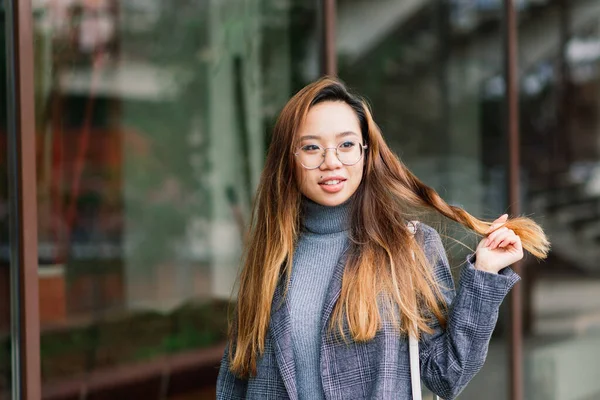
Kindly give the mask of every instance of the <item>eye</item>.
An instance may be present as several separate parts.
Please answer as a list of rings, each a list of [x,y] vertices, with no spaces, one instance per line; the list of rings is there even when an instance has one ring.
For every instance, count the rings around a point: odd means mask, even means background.
[[[356,144],[355,142],[350,141],[346,141],[342,143],[338,146],[342,149],[349,149],[353,148]]]
[[[312,153],[317,152],[321,149],[320,148],[318,145],[311,144],[308,144],[301,147],[301,151],[306,152]]]

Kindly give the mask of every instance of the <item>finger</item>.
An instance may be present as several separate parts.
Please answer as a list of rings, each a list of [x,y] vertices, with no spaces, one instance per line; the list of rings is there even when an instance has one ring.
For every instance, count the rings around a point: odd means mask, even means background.
[[[508,214],[504,214],[499,217],[493,222],[503,222],[507,221],[508,217]]]
[[[492,232],[500,227],[505,224],[508,218],[508,214],[504,214],[494,221],[488,229],[486,233],[488,233]]]
[[[484,246],[487,247],[489,247],[490,244],[495,237],[497,237],[497,232],[499,231],[495,231],[487,236],[484,242]]]
[[[497,236],[493,239],[488,247],[491,249],[497,248],[501,242],[512,236],[518,236],[512,230],[508,229],[504,231]]]
[[[508,232],[503,232],[493,239],[488,246],[488,248],[493,249],[497,248],[499,243],[505,239],[506,237],[510,235]]]
[[[500,235],[508,231],[508,228],[504,227],[502,227],[489,234],[486,241],[485,246],[489,247],[492,242]]]
[[[516,240],[512,243],[511,243],[517,251],[521,252],[523,251],[522,242],[521,238],[517,235],[516,236]]]
[[[515,244],[519,241],[519,237],[516,235],[510,235],[508,236],[498,243],[497,247],[500,248],[504,248],[510,245],[514,245]]]

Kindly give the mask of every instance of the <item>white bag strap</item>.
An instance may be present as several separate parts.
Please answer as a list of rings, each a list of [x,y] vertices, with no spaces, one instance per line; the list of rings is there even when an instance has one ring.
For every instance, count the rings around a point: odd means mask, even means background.
[[[411,380],[412,396],[413,400],[422,400],[421,377],[420,371],[419,348],[419,343],[416,337],[411,333],[409,336],[409,350],[410,366]],[[415,235],[418,223],[418,221],[411,221],[407,223],[407,227],[412,234]],[[438,396],[434,395],[434,400],[441,400]],[[414,260],[416,254],[412,253],[413,258]],[[414,330],[417,330],[416,325]]]
[[[413,400],[422,400],[421,383],[420,375],[419,354],[419,346],[417,338],[411,333],[409,336],[409,350],[410,364],[411,380],[412,396]]]

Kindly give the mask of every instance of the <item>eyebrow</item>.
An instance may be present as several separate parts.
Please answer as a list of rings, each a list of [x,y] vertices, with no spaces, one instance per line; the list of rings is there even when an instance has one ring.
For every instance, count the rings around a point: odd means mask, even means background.
[[[351,136],[357,136],[361,137],[356,132],[350,131],[346,131],[336,134],[336,138]],[[320,140],[322,136],[314,135],[305,135],[300,138],[301,142],[303,140],[309,140],[311,139],[316,140]]]

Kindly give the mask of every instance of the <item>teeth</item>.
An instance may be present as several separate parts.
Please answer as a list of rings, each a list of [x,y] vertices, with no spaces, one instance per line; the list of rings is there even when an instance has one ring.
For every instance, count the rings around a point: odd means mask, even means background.
[[[327,181],[322,184],[326,185],[335,185],[340,183],[342,181],[340,180],[329,180],[331,181]]]

